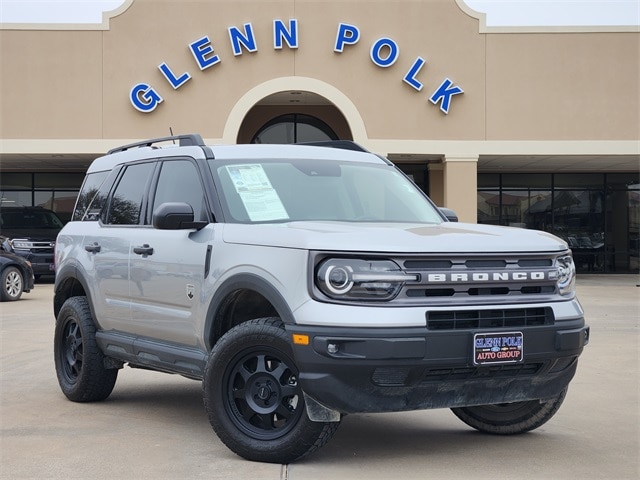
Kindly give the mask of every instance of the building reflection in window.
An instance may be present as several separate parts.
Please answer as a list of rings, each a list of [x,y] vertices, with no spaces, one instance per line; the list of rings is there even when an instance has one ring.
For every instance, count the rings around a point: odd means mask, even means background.
[[[640,185],[637,173],[610,174],[478,174],[478,223],[514,226],[550,232],[564,239],[572,249],[579,272],[606,272],[637,273],[639,269]]]

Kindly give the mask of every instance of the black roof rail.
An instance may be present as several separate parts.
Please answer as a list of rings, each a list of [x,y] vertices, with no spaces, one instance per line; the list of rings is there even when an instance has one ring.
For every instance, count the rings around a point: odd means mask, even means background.
[[[324,141],[304,142],[296,143],[296,145],[318,146],[336,148],[355,151],[370,153],[370,152],[360,145],[350,140],[328,140]]]
[[[170,141],[179,141],[179,146],[206,146],[200,134],[185,134],[183,135],[178,135],[151,139],[130,144],[114,148],[108,151],[107,154],[126,151],[127,150],[133,148],[149,147],[155,144]]]

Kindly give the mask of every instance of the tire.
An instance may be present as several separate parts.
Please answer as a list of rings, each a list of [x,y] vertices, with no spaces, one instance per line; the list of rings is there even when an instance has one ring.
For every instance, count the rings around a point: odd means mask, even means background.
[[[3,301],[15,301],[19,300],[23,292],[24,286],[23,274],[19,269],[13,266],[9,266],[2,271],[1,282],[0,299]]]
[[[207,362],[203,384],[204,403],[211,425],[223,443],[235,453],[249,460],[285,464],[295,461],[315,451],[329,441],[339,426],[339,422],[312,422],[307,416],[302,390],[297,380],[299,372],[293,360],[293,354],[280,318],[262,318],[243,323],[230,330],[218,341]]]
[[[118,369],[105,369],[104,362],[105,358],[97,345],[95,336],[96,330],[86,296],[69,298],[63,305],[57,317],[54,338],[54,355],[57,377],[61,389],[68,399],[75,402],[89,402],[105,400],[111,393],[117,380]]]
[[[566,395],[566,387],[558,396],[543,402],[538,400],[501,404],[456,408],[452,409],[453,413],[466,424],[482,432],[493,434],[510,435],[524,433],[535,429],[546,423],[559,409]]]

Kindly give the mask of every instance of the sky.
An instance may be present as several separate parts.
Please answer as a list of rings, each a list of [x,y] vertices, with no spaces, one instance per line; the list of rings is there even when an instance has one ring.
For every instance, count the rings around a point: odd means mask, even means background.
[[[465,0],[468,6],[475,10],[487,13],[487,26],[501,27],[512,26],[619,26],[640,25],[640,0]]]
[[[493,27],[520,26],[601,26],[640,25],[640,0],[464,0],[474,10],[487,13],[487,26]],[[0,23],[102,23],[102,11],[110,11],[123,4],[123,0],[0,0]]]

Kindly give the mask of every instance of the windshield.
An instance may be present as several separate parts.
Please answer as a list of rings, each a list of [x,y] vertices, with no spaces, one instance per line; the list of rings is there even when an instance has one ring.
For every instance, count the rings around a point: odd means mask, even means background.
[[[421,223],[441,223],[442,219],[434,207],[417,187],[394,167],[390,165],[303,159],[299,160],[281,160],[222,163],[213,159],[210,164],[218,189],[223,194],[221,200],[225,214],[231,223],[310,221],[383,222]]]

